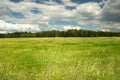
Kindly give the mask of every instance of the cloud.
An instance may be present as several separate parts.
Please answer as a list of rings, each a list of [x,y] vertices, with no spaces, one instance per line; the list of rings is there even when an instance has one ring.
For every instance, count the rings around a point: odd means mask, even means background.
[[[75,12],[77,15],[77,17],[80,16],[82,17],[79,17],[84,19],[78,19],[81,20],[88,20],[86,21],[91,20],[96,20],[99,16],[101,12],[101,9],[98,3],[94,2],[91,2],[87,3],[81,4],[77,6]]]
[[[3,6],[4,7],[0,7],[0,16],[9,15],[10,13],[8,9],[7,9]]]
[[[63,2],[65,6],[77,6],[79,4],[74,3],[70,0],[62,0],[62,2]]]
[[[105,5],[102,11],[101,20],[109,22],[115,22],[119,23],[120,21],[120,0],[110,0],[106,1]]]
[[[70,0],[31,0],[18,0],[18,2],[14,2],[9,0],[2,0],[0,4],[0,21],[2,21],[2,28],[0,25],[0,30],[4,31],[2,32],[8,31],[6,32],[17,31],[22,31],[26,30],[30,31],[47,30],[54,30],[52,29],[60,30],[64,30],[68,28],[71,28],[76,27],[69,24],[65,25],[61,25],[61,26],[57,24],[53,25],[50,24],[51,21],[59,20],[69,22],[74,22],[78,24],[78,26],[90,24],[96,25],[96,27],[98,27],[99,30],[106,29],[112,31],[119,31],[120,29],[119,27],[120,23],[120,9],[119,4],[120,6],[120,1],[118,0],[104,0],[101,2],[100,3],[91,1],[91,2],[84,3],[78,4],[80,3],[75,3]],[[16,23],[17,24],[8,23],[5,21],[11,21]],[[17,15],[10,13],[13,12],[17,13]],[[25,25],[26,26],[28,26],[24,29],[23,29]],[[71,7],[74,9],[67,9],[70,8]],[[3,23],[6,24],[8,25],[3,25]],[[27,27],[30,26],[29,30]],[[20,28],[16,27],[19,26]],[[111,24],[111,26],[108,25]],[[99,27],[100,25],[102,27]],[[103,7],[100,6],[102,5]],[[67,8],[65,7],[69,7]],[[98,24],[99,26],[97,26]],[[60,3],[62,4],[59,4]],[[10,27],[7,27],[8,26]],[[68,27],[65,27],[66,26]]]
[[[78,26],[64,26],[64,28],[63,26],[64,30],[75,29],[77,30],[82,29]]]
[[[101,11],[100,18],[100,22],[101,26],[100,29],[112,31],[116,31],[120,32],[120,5],[119,7],[120,3],[120,0],[106,0],[108,1],[104,0],[103,1],[102,5],[103,3],[104,5],[104,6],[102,10]]]
[[[2,20],[0,20],[0,32],[4,33],[11,32],[17,32],[15,31],[19,32],[24,31],[22,32],[26,31],[29,32],[32,31],[30,32],[40,31],[39,27],[34,25],[26,24],[16,24],[8,23]]]
[[[104,22],[106,23],[101,24],[99,30],[103,30],[112,31],[117,32],[115,31],[120,32],[120,23],[116,23],[112,22],[110,23]]]

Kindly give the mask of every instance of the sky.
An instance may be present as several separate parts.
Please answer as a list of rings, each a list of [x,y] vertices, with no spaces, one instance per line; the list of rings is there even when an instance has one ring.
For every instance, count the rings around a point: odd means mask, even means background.
[[[99,31],[107,31],[120,32],[120,0],[0,0],[0,33],[4,33],[21,32],[36,32],[52,30],[59,30],[61,31],[71,29],[81,29]]]

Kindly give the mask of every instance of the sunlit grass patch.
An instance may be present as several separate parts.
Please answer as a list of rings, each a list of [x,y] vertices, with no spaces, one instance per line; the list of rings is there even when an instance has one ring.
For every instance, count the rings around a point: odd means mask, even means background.
[[[0,39],[0,80],[119,80],[120,72],[120,42],[119,38],[113,38],[115,37],[111,38],[22,38],[16,39],[18,38],[8,39]]]

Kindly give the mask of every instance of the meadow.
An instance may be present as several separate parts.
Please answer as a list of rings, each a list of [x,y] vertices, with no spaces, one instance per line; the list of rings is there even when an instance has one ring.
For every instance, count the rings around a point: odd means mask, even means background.
[[[120,80],[120,38],[118,37],[105,37],[89,38],[85,37],[87,38],[8,38],[0,39],[0,80]]]

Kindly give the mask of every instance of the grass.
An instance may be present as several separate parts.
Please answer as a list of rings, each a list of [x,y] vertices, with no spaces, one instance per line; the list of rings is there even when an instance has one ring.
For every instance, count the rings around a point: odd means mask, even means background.
[[[120,38],[113,37],[111,38],[104,38],[100,37],[102,38],[16,38],[4,39],[0,39],[0,80],[119,80],[120,78]]]

